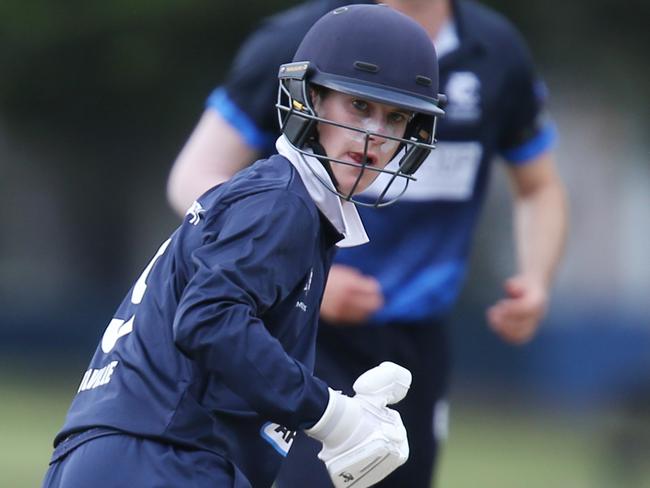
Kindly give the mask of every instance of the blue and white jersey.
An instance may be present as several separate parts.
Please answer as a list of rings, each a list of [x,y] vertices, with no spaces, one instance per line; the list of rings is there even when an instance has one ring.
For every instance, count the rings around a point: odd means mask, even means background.
[[[313,425],[323,413],[329,397],[326,384],[312,376],[316,332],[320,302],[335,243],[342,237],[319,211],[294,166],[285,157],[277,155],[253,165],[228,182],[209,190],[191,207],[181,226],[163,243],[135,283],[110,322],[84,376],[55,444],[74,432],[101,426],[182,446],[216,452],[237,465],[254,486],[270,486],[296,431]]]
[[[556,135],[553,126],[544,116],[545,88],[537,74],[526,46],[516,29],[499,14],[470,0],[452,0],[454,43],[448,37],[434,41],[439,52],[441,90],[448,98],[445,117],[438,121],[438,147],[415,175],[418,180],[396,204],[380,209],[359,208],[371,243],[360,248],[342,249],[335,261],[353,266],[379,279],[385,296],[385,305],[370,321],[377,325],[393,322],[424,322],[445,317],[456,300],[464,280],[471,243],[495,156],[500,155],[510,165],[525,165],[552,147]],[[240,52],[226,81],[208,98],[208,107],[217,111],[238,130],[249,144],[263,152],[271,150],[272,131],[277,131],[277,116],[271,108],[276,95],[278,65],[290,60],[302,36],[326,9],[346,2],[316,0],[302,5],[269,19],[246,43]]]

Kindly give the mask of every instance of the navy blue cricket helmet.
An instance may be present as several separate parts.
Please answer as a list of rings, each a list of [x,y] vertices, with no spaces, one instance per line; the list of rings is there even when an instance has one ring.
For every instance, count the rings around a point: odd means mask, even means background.
[[[351,164],[328,157],[318,143],[316,123],[337,123],[319,117],[313,108],[310,97],[310,86],[315,85],[370,101],[386,104],[407,110],[414,114],[402,138],[397,138],[401,145],[395,154],[400,157],[396,170],[367,167],[365,161],[357,164],[365,169],[392,175],[390,182],[373,204],[353,199],[352,193],[343,195],[338,190],[323,182],[328,188],[347,200],[363,205],[380,206],[391,203],[403,194],[412,176],[434,147],[436,118],[444,114],[440,106],[442,97],[438,92],[438,60],[432,41],[425,30],[411,18],[384,5],[350,5],[333,10],[317,21],[304,37],[291,63],[282,65],[279,70],[278,115],[282,131],[292,145],[303,155],[316,155],[329,171],[329,162]],[[404,189],[387,202],[385,196],[390,185],[398,178],[404,182]],[[360,128],[346,127],[369,136],[376,134]]]

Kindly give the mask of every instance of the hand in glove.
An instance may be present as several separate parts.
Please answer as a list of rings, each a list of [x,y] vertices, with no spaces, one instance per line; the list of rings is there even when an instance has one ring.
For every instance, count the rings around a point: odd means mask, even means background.
[[[408,459],[409,451],[406,432],[398,412],[385,406],[399,402],[404,398],[411,384],[411,374],[407,369],[390,362],[385,362],[363,374],[355,381],[353,388],[357,395],[352,398],[330,389],[330,398],[326,409],[320,420],[311,428],[305,431],[308,435],[322,442],[323,446],[318,457],[324,462],[336,488],[352,486],[359,488],[368,487],[384,478]]]

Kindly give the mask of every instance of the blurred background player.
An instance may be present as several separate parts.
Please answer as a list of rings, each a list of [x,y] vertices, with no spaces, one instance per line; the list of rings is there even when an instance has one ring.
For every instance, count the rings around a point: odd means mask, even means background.
[[[385,3],[411,16],[424,27],[437,48],[440,66],[441,91],[448,97],[447,114],[439,123],[438,146],[400,202],[383,209],[361,209],[371,242],[362,248],[339,251],[330,273],[321,311],[316,370],[334,386],[347,390],[350,381],[379,360],[389,359],[405,365],[413,372],[413,384],[408,398],[398,406],[408,431],[412,448],[409,463],[382,482],[382,486],[429,486],[440,437],[444,435],[447,413],[446,398],[449,370],[448,333],[446,324],[463,282],[471,241],[496,155],[503,158],[512,183],[517,272],[504,282],[504,297],[486,311],[487,324],[508,343],[521,344],[531,340],[546,311],[552,277],[563,248],[566,224],[566,200],[552,153],[556,131],[544,114],[545,89],[534,68],[530,55],[519,33],[502,16],[475,2],[460,0],[390,0]],[[224,83],[209,97],[206,110],[171,171],[168,188],[169,201],[181,215],[194,198],[209,187],[224,180],[270,150],[275,135],[274,114],[268,107],[275,94],[274,76],[278,65],[289,59],[303,32],[325,11],[348,2],[318,1],[305,3],[268,19],[240,50]],[[316,486],[310,451],[318,447],[300,438],[282,472],[279,486]],[[330,482],[321,470],[323,486]],[[377,190],[370,188],[369,195],[376,196]]]
[[[362,488],[381,479],[409,458],[406,432],[398,414],[385,406],[402,400],[411,383],[409,371],[386,361],[354,381],[354,399],[332,389],[312,374],[320,304],[335,245],[355,246],[368,240],[351,197],[367,188],[392,159],[398,168],[390,172],[389,181],[408,180],[433,148],[435,120],[442,112],[438,105],[438,69],[435,51],[425,31],[411,18],[381,5],[354,5],[329,12],[309,30],[291,62],[279,70],[280,85],[278,115],[282,128],[275,155],[256,163],[225,183],[203,194],[190,208],[181,226],[164,242],[123,301],[103,335],[57,437],[44,487],[187,486],[270,487],[298,429],[323,445],[319,455],[336,487],[350,481]]]

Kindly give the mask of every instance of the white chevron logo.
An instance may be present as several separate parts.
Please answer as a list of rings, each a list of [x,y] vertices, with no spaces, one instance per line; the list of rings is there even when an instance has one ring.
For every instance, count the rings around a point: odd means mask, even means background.
[[[118,339],[132,332],[135,315],[134,315],[127,321],[115,318],[111,320],[102,338],[101,346],[103,353],[109,353],[115,346]]]

